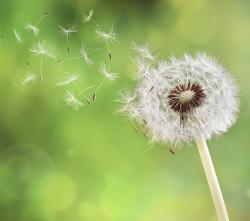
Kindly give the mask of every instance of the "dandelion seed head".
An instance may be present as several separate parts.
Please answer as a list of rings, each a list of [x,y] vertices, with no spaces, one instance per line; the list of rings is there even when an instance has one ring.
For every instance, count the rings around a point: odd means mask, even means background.
[[[121,111],[125,112],[130,118],[135,119],[140,123],[146,127],[146,130],[152,142],[156,142],[176,144],[182,142],[188,142],[201,136],[209,139],[214,135],[218,135],[228,130],[236,120],[236,116],[239,109],[239,103],[237,97],[238,90],[228,71],[223,68],[215,59],[209,57],[205,54],[200,53],[193,57],[189,55],[185,55],[180,59],[171,58],[168,62],[158,62],[155,66],[150,61],[145,61],[137,63],[139,65],[138,69],[144,71],[138,79],[138,86],[127,95],[123,96],[120,100],[123,104]],[[147,123],[145,126],[144,119]]]
[[[65,95],[65,101],[67,105],[77,110],[84,105],[77,97],[72,91],[67,91]]]
[[[50,53],[48,48],[47,47],[45,42],[38,42],[29,50],[34,54],[32,55],[39,56],[47,56],[52,58],[55,56],[51,53]]]
[[[112,29],[111,27],[109,31],[104,31],[104,30],[100,28],[95,31],[95,32],[97,36],[98,37],[104,41],[107,42],[111,43],[117,40],[117,34],[113,31],[113,27]]]
[[[25,29],[28,31],[33,33],[35,35],[33,36],[38,36],[40,31],[39,28],[32,24],[33,23],[28,23],[27,25],[26,23]]]
[[[108,69],[108,67],[104,64],[100,65],[100,66],[99,70],[102,75],[104,75],[104,77],[111,81],[112,81],[116,80],[118,76],[117,75],[116,73],[111,73]]]
[[[86,23],[90,21],[91,21],[92,17],[93,17],[94,11],[92,10],[90,10],[88,14],[83,13],[83,22]]]

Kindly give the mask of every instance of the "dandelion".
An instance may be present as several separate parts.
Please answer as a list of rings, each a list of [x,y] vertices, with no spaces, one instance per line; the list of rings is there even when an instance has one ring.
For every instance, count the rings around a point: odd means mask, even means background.
[[[92,20],[92,19],[94,12],[93,10],[90,10],[88,14],[83,13],[83,22],[86,23]]]
[[[100,73],[103,75],[104,75],[105,78],[111,81],[115,80],[117,78],[117,74],[115,73],[111,73],[108,69],[108,67],[104,64],[102,64],[99,69]]]
[[[29,24],[26,24],[25,29],[28,31],[33,33],[35,37],[36,36],[37,37],[38,36],[40,31],[39,28],[31,23],[27,23]]]
[[[125,112],[131,119],[135,119],[146,128],[148,137],[150,137],[151,142],[170,143],[176,148],[180,142],[186,142],[195,141],[198,147],[200,155],[214,202],[217,214],[220,221],[229,221],[222,194],[220,188],[212,162],[206,142],[211,137],[227,131],[235,121],[238,110],[237,89],[232,78],[226,70],[213,59],[203,54],[197,54],[196,58],[186,54],[182,59],[178,59],[173,58],[168,62],[159,62],[158,66],[154,66],[149,62],[147,71],[140,75],[136,89],[128,95],[125,94],[121,101],[123,104],[121,111]]]
[[[22,43],[23,41],[21,34],[15,29],[14,30],[14,35],[17,41],[17,42]]]
[[[84,105],[72,91],[67,91],[65,95],[65,100],[68,106],[70,106],[77,110]]]
[[[107,47],[108,52],[110,61],[111,61],[112,57],[111,52],[110,44],[117,40],[117,35],[113,30],[113,26],[112,29],[111,27],[109,31],[105,31],[105,30],[99,27],[95,32],[98,38],[99,38],[105,42]]]
[[[80,77],[76,74],[71,74],[64,79],[56,84],[56,86],[63,86],[71,84],[73,82],[77,81],[79,78]]]
[[[59,27],[61,31],[66,37],[66,46],[68,53],[70,52],[69,43],[69,38],[70,34],[79,31],[73,26],[72,26],[68,28],[63,27],[59,25]]]
[[[43,81],[42,66],[43,68],[43,57],[46,56],[52,58],[54,57],[54,55],[50,53],[47,47],[45,42],[39,42],[33,46],[30,50],[33,54],[33,55],[38,56],[40,56],[40,80]]]

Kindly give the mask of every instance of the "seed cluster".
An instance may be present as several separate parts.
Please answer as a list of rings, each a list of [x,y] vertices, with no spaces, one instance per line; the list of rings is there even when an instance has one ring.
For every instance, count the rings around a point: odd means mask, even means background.
[[[40,24],[46,17],[51,16],[48,12],[42,14],[36,22],[28,22],[24,27],[26,31],[31,33],[34,38],[31,38],[31,42],[28,42],[29,39],[24,39],[22,31],[20,32],[16,29],[14,29],[12,34],[14,35],[16,43],[20,44],[23,43],[31,43],[34,45],[29,50],[33,56],[39,57],[40,61],[40,66],[37,73],[32,71],[33,67],[30,64],[34,61],[31,60],[27,61],[27,71],[21,83],[24,87],[30,84],[36,83],[38,74],[40,77],[40,82],[44,82],[48,77],[44,75],[45,71],[44,68],[46,59],[54,59],[58,65],[62,65],[65,63],[75,60],[82,61],[85,67],[89,66],[89,71],[99,72],[102,76],[102,78],[99,83],[93,83],[95,84],[86,86],[81,80],[81,73],[71,72],[59,76],[59,79],[54,86],[67,88],[65,92],[65,101],[67,105],[77,109],[84,105],[85,101],[89,104],[91,104],[95,102],[97,94],[106,80],[113,81],[119,76],[111,70],[112,55],[111,48],[111,44],[117,40],[117,35],[114,31],[112,26],[108,28],[96,22],[93,17],[94,12],[92,9],[87,13],[83,13],[82,21],[76,26],[72,25],[67,27],[60,25],[57,27],[65,37],[65,47],[67,54],[58,54],[52,53],[46,42],[41,39],[40,34]],[[100,59],[97,60],[94,53],[103,53],[98,47],[90,51],[87,44],[83,42],[76,42],[76,44],[81,44],[79,52],[77,54],[73,54],[75,50],[71,50],[71,35],[83,31],[82,26],[87,26],[86,22],[91,24],[94,26],[94,35],[103,42],[104,49],[105,55],[103,62],[99,63]],[[88,93],[92,93],[92,99],[86,91],[92,88],[94,89]],[[5,37],[0,33],[0,39]],[[12,40],[8,45],[8,46],[12,44]],[[61,48],[61,44],[60,46],[57,48]]]
[[[178,85],[172,90],[171,90],[169,95],[168,96],[169,100],[168,102],[171,107],[174,111],[182,114],[183,113],[189,113],[195,108],[199,107],[202,103],[204,100],[206,96],[203,89],[202,88],[199,84],[191,83],[190,82],[187,84],[182,84]]]

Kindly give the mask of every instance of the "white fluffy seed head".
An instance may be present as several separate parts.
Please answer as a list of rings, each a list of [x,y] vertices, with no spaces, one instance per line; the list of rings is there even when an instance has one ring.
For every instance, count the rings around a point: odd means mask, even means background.
[[[237,88],[229,73],[213,59],[204,54],[199,53],[194,57],[187,55],[180,59],[171,58],[169,62],[160,62],[156,65],[152,65],[149,60],[142,59],[144,63],[140,62],[136,63],[140,72],[138,75],[138,85],[134,91],[123,95],[121,99],[123,106],[121,111],[126,112],[128,116],[145,126],[149,137],[154,141],[158,142],[176,144],[182,142],[187,142],[202,136],[209,140],[214,135],[218,135],[228,130],[236,120],[236,115],[238,112],[239,105],[237,97]]]

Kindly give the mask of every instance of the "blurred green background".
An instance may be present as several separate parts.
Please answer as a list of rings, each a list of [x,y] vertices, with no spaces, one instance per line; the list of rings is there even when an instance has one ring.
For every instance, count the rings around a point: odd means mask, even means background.
[[[250,59],[250,1],[244,0],[113,0],[108,1],[88,0],[17,0],[1,0],[0,5],[0,144],[0,221],[172,221],[217,221],[212,201],[197,150],[193,145],[187,145],[175,155],[171,154],[165,145],[154,145],[152,149],[142,133],[136,133],[128,120],[114,112],[120,107],[115,100],[119,90],[133,87],[134,83],[131,79],[131,41],[146,43],[157,52],[158,57],[166,58],[173,55],[180,56],[186,52],[204,51],[219,58],[222,63],[232,72],[240,88],[241,112],[236,125],[227,133],[208,142],[222,188],[231,220],[250,221],[250,166],[249,162],[250,148],[249,132],[250,128]],[[26,61],[30,62],[32,71],[39,72],[39,59],[30,55],[29,49],[36,40],[32,34],[25,31],[24,27],[27,22],[36,22],[45,11],[50,13],[39,25],[41,32],[39,39],[47,42],[58,57],[70,56],[65,52],[65,37],[59,33],[58,25],[76,24],[80,31],[72,35],[70,42],[72,55],[78,53],[81,41],[85,41],[94,46],[102,46],[94,34],[93,24],[82,25],[82,12],[88,12],[89,8],[95,10],[94,18],[97,22],[108,26],[113,25],[119,39],[112,47],[112,71],[119,73],[119,79],[113,83],[106,82],[98,94],[95,104],[90,106],[86,103],[78,112],[65,105],[64,98],[65,88],[55,87],[55,83],[62,74],[74,71],[81,73],[81,88],[92,84],[97,85],[103,78],[93,69],[86,67],[80,60],[59,64],[54,59],[45,59],[44,64],[45,82],[24,86],[21,83],[26,73]],[[23,34],[24,44],[19,44],[15,41],[13,33],[14,28]],[[97,64],[107,57],[100,53],[95,57]]]

